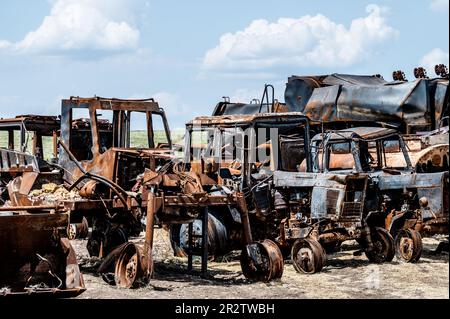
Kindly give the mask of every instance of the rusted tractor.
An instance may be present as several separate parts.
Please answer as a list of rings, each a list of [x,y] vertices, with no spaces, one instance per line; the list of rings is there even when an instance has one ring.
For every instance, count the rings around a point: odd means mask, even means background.
[[[28,144],[26,138],[29,129],[34,131],[32,154],[9,149],[2,150],[2,182],[8,192],[3,191],[6,211],[10,214],[16,211],[31,212],[57,207],[66,216],[65,220],[53,221],[54,215],[48,214],[40,216],[39,222],[46,235],[50,229],[58,229],[54,233],[61,237],[61,229],[65,232],[62,236],[72,239],[86,235],[88,226],[92,227],[89,237],[88,250],[91,255],[103,258],[118,246],[128,241],[128,237],[137,234],[142,230],[141,219],[145,216],[146,198],[142,199],[132,188],[136,183],[136,177],[147,169],[154,169],[170,160],[172,156],[170,134],[163,110],[152,100],[126,100],[95,98],[73,98],[62,101],[61,119],[30,116],[0,121],[0,128],[8,131],[8,146],[13,148],[14,134],[13,130],[22,130],[20,134],[20,147],[23,152]],[[24,250],[24,258],[36,259],[34,248],[44,259],[37,262],[55,266],[55,278],[65,279],[54,264],[51,260],[45,261],[44,251],[40,254],[43,245],[36,241],[36,245]],[[52,137],[54,155],[52,161],[44,161],[42,135]],[[130,145],[130,135],[131,127],[138,129],[143,126],[146,133],[138,145]],[[154,126],[158,118],[165,132],[165,141],[156,145],[154,135]],[[23,228],[25,234],[29,226],[18,224],[17,229]],[[11,246],[6,248],[5,254],[15,249]],[[64,245],[64,253],[69,252],[69,246]],[[8,232],[3,236],[14,236],[15,233]],[[37,232],[44,244],[44,235]],[[59,239],[55,234],[53,241],[57,243]],[[64,279],[59,287],[64,288]],[[25,217],[17,215],[17,220]],[[20,240],[20,236],[10,241]],[[2,220],[10,219],[9,215]],[[63,221],[68,222],[63,227]]]
[[[270,181],[274,170],[281,169],[295,172],[297,163],[308,157],[309,126],[308,119],[299,113],[259,113],[251,115],[224,115],[196,117],[186,125],[185,146],[185,162],[190,170],[202,174],[203,185],[212,190],[220,189],[224,193],[243,192],[248,209],[253,236],[257,240],[275,240],[279,235],[277,226],[284,217],[284,208],[280,206],[278,200],[280,194],[271,190]],[[209,257],[219,256],[239,247],[243,239],[241,228],[242,222],[238,211],[232,207],[211,207],[209,211],[209,238],[213,239],[209,245]],[[170,229],[174,251],[180,255],[184,254],[187,246],[186,225],[175,225]],[[261,107],[261,103],[252,107]],[[262,110],[266,110],[265,104]]]
[[[274,185],[283,195],[290,214],[282,223],[280,240],[292,243],[291,258],[297,270],[307,273],[318,272],[325,263],[324,250],[331,251],[340,245],[342,241],[353,239],[358,241],[370,261],[383,262],[392,260],[396,250],[398,259],[415,263],[420,257],[422,248],[420,230],[419,225],[430,227],[439,225],[443,227],[448,223],[448,207],[444,200],[448,187],[448,172],[422,174],[414,172],[403,138],[393,129],[361,127],[319,134],[312,139],[311,150],[313,173],[303,172],[294,173],[278,171],[274,173]],[[390,152],[400,153],[404,156],[393,165],[387,159]],[[390,221],[390,213],[403,220],[410,215],[411,223]],[[423,197],[434,198],[433,205]]]

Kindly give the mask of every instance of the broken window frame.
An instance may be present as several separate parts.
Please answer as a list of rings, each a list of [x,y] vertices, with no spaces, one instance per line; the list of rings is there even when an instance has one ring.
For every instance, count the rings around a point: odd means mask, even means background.
[[[349,139],[337,139],[329,142],[325,136],[325,138],[311,143],[311,154],[313,165],[313,172],[328,172],[339,171],[339,169],[330,169],[330,156],[333,145],[349,142],[355,165],[355,172],[360,173],[376,170],[389,169],[400,169],[413,170],[405,142],[400,134],[394,134],[393,135],[382,137],[384,138],[366,139],[355,138]],[[404,167],[387,167],[386,154],[384,144],[385,141],[391,140],[394,138],[399,140],[399,151],[401,151],[406,164]],[[369,162],[365,169],[361,160],[362,153],[361,150],[361,143],[366,143],[368,144],[375,141],[376,145],[377,167],[372,167]],[[322,166],[320,166],[319,157],[320,152],[322,152]],[[366,152],[370,154],[368,146]]]

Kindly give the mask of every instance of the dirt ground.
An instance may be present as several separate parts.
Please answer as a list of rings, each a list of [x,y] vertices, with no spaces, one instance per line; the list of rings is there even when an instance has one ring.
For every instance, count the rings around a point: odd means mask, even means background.
[[[156,232],[154,253],[155,271],[154,277],[148,287],[137,289],[122,289],[109,285],[93,272],[89,266],[91,262],[87,257],[84,240],[75,240],[73,244],[78,254],[87,290],[77,298],[83,299],[98,298],[168,298],[175,299],[192,298],[196,299],[253,298],[377,298],[415,298],[419,299],[430,298],[449,298],[449,255],[445,252],[437,255],[433,253],[439,242],[436,238],[424,238],[424,254],[417,264],[400,263],[395,259],[390,263],[380,265],[370,264],[365,256],[352,256],[358,247],[352,242],[344,243],[340,251],[328,256],[327,265],[319,274],[303,275],[296,272],[290,262],[285,262],[284,273],[282,279],[267,283],[249,283],[242,274],[239,262],[239,253],[232,254],[223,262],[209,262],[208,279],[203,279],[197,274],[187,274],[187,259],[173,257],[169,240],[165,231],[159,228]]]

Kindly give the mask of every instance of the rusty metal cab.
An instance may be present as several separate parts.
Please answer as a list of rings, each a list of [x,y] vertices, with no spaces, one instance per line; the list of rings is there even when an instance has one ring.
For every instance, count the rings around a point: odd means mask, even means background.
[[[126,189],[130,189],[134,185],[130,180],[144,171],[145,165],[153,170],[158,164],[158,156],[152,156],[153,154],[163,157],[171,152],[172,145],[169,128],[164,111],[153,99],[143,100],[128,100],[97,98],[81,98],[73,97],[62,101],[61,130],[61,140],[68,148],[85,170],[104,177],[119,184]],[[72,182],[84,174],[69,157],[68,152],[62,149],[58,161],[60,165],[72,173],[70,174],[66,172],[65,177],[68,182]],[[143,145],[132,145],[130,133],[138,123],[138,119],[132,122],[133,116],[140,114],[145,119],[140,129],[144,131]],[[75,131],[73,127],[74,112],[83,109],[89,123],[85,128],[91,134],[79,134],[83,126],[81,122]],[[155,144],[154,123],[157,117],[163,125],[164,143]],[[133,158],[136,163],[138,158],[142,158],[141,162],[149,162],[140,164],[126,163]]]
[[[50,181],[52,168],[48,162],[57,157],[56,143],[56,139],[60,124],[59,119],[55,116],[31,115],[20,115],[13,118],[5,118],[0,119],[0,191],[1,193],[0,202],[4,203],[8,198],[6,190],[7,183],[17,176],[27,175],[34,178],[29,178],[32,184],[38,173],[43,173]]]
[[[53,138],[56,136],[60,126],[59,118],[55,116],[33,115],[19,115],[14,118],[4,118],[0,119],[0,148],[5,149],[13,150],[21,152],[27,152],[42,160],[49,160],[52,158],[56,157],[56,140]],[[51,151],[51,153],[44,153],[45,148]]]

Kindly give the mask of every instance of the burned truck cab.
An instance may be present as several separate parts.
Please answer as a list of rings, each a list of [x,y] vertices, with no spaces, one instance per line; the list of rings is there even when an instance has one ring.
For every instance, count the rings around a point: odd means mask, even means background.
[[[215,173],[222,183],[230,182],[231,176],[239,176],[243,189],[252,187],[259,177],[254,173],[269,174],[276,170],[297,171],[297,163],[308,160],[309,123],[308,118],[299,113],[260,113],[249,115],[238,115],[199,117],[187,124],[186,128],[185,153],[185,162],[190,163],[191,169],[198,170],[204,173]]]
[[[410,159],[411,154],[415,155],[411,148],[411,136],[403,136],[391,129],[371,129],[377,136],[370,137],[366,135],[364,139],[356,138],[349,139],[350,146],[343,154],[349,154],[348,150],[352,150],[352,159],[343,160],[346,155],[341,155],[337,149],[346,144],[340,144],[339,137],[329,137],[333,142],[328,141],[324,155],[324,163],[325,171],[329,171],[345,168],[353,165],[354,172],[363,174],[368,173],[367,195],[364,200],[367,212],[381,212],[367,217],[373,219],[370,223],[375,223],[389,231],[395,239],[396,251],[400,260],[414,262],[418,260],[422,251],[421,236],[427,236],[437,234],[448,234],[448,190],[449,182],[448,171],[442,170],[441,159],[446,157],[435,152],[437,168],[428,162],[425,169]],[[313,147],[314,167],[320,169],[320,154],[316,154]],[[361,129],[355,128],[346,131],[356,131]]]
[[[59,118],[55,116],[33,115],[20,115],[13,118],[4,118],[0,119],[0,153],[1,155],[0,168],[2,174],[12,173],[15,168],[18,172],[22,170],[34,160],[41,171],[47,171],[51,169],[46,161],[55,161],[57,154],[56,144],[57,140],[57,134],[60,124]],[[1,176],[3,180],[7,176]]]
[[[13,118],[4,118],[0,119],[0,148],[23,152],[27,152],[42,160],[49,160],[56,157],[56,137],[60,124],[59,118],[55,116],[35,115],[20,115]],[[50,152],[44,154],[44,148],[49,150]]]

